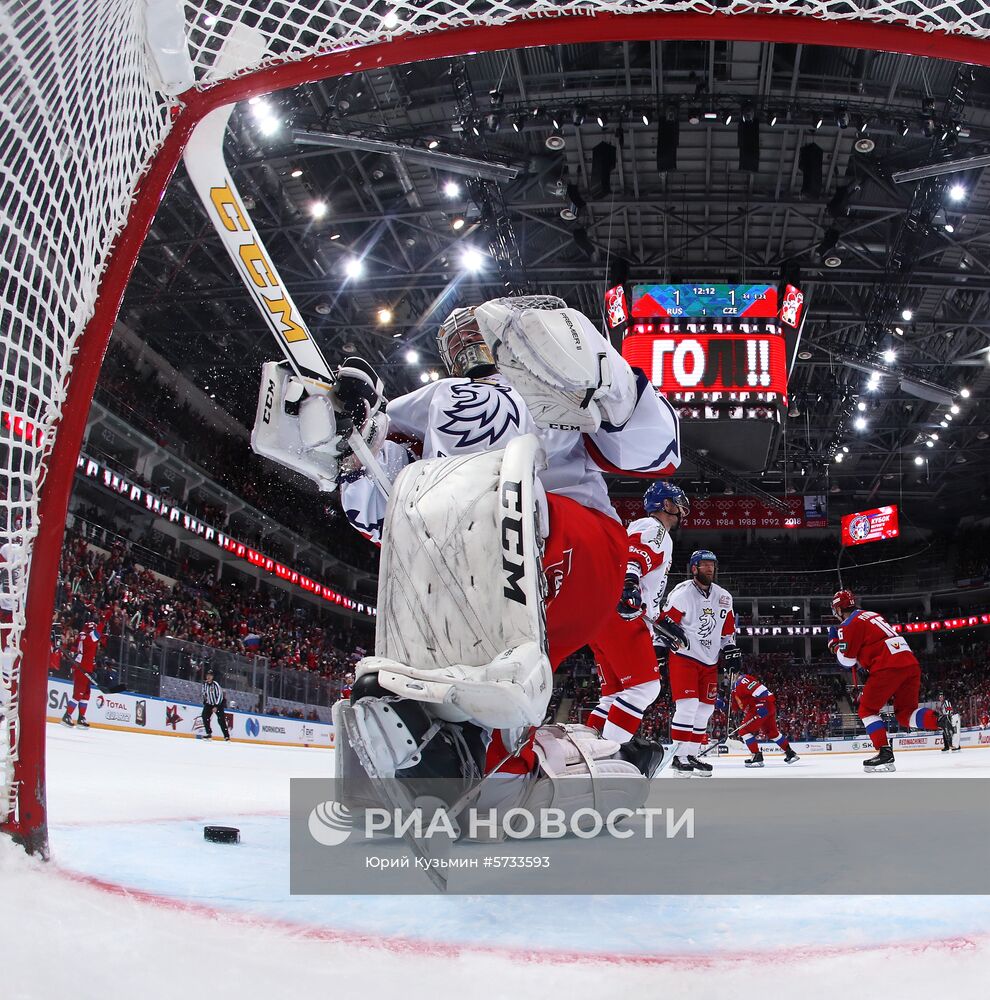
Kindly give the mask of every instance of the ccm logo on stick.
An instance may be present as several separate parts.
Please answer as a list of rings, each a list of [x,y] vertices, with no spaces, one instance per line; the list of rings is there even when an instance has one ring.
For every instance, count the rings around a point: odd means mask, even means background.
[[[521,495],[522,491],[521,482],[506,481],[502,484],[501,499],[503,514],[501,524],[502,565],[506,578],[504,597],[524,605],[527,603],[525,593],[519,585],[525,574]]]

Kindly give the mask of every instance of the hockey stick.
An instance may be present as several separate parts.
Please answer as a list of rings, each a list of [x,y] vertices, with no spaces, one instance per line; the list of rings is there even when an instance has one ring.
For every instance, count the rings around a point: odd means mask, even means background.
[[[728,740],[742,729],[742,723],[741,725],[731,731],[726,733],[725,736],[714,743],[697,755],[696,755],[698,759],[705,756],[717,747],[727,744]]]
[[[290,295],[248,214],[228,169],[223,153],[223,141],[234,105],[225,105],[207,114],[194,129],[184,153],[186,169],[206,211],[246,288],[297,377],[322,390],[333,388],[336,378]],[[353,452],[387,499],[392,485],[388,476],[356,428],[346,439]]]

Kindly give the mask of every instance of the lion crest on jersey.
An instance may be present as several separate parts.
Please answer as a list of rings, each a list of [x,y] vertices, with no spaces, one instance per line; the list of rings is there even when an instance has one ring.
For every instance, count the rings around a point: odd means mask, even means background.
[[[460,385],[451,386],[449,390],[453,403],[442,411],[445,421],[438,426],[438,431],[455,439],[452,448],[470,448],[480,444],[494,446],[510,428],[520,428],[520,412],[509,387],[483,382],[471,382]]]
[[[716,625],[716,619],[713,607],[703,607],[701,611],[697,625],[697,630],[699,635],[703,640],[710,636],[715,629]]]

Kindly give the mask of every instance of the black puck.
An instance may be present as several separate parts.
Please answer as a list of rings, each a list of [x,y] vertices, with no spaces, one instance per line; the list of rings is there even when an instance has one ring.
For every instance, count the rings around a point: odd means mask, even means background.
[[[211,842],[218,843],[240,843],[240,832],[238,828],[223,826],[215,826],[209,825],[204,827],[204,839]]]

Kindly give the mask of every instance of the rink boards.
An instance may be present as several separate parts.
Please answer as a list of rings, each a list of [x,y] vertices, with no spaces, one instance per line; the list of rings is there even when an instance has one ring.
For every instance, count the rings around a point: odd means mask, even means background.
[[[181,701],[128,693],[106,694],[93,688],[86,719],[95,727],[191,738],[202,731],[202,706]],[[226,715],[231,739],[251,743],[311,747],[332,747],[334,743],[333,726],[325,723],[228,710]],[[49,722],[60,722],[72,692],[71,682],[49,677],[48,686],[47,717]],[[215,739],[219,737],[219,727],[214,719],[212,724]]]
[[[87,715],[88,720],[97,727],[128,731],[191,737],[202,731],[200,722],[201,706],[181,701],[124,693],[108,695],[94,689]],[[245,742],[294,746],[334,747],[334,727],[330,724],[256,714],[235,710],[226,712],[232,739]],[[873,752],[872,742],[864,738],[793,742],[792,746],[800,755]],[[71,692],[71,683],[50,677],[48,687],[47,717],[49,722],[59,722]],[[941,750],[942,733],[909,734],[890,738],[895,751],[920,750]],[[961,732],[961,747],[990,746],[990,730],[967,729]],[[740,741],[730,740],[728,746],[720,748],[719,755],[732,757],[750,753]],[[765,756],[781,755],[783,751],[773,742],[761,742],[760,747]],[[215,737],[219,728],[214,723]]]

